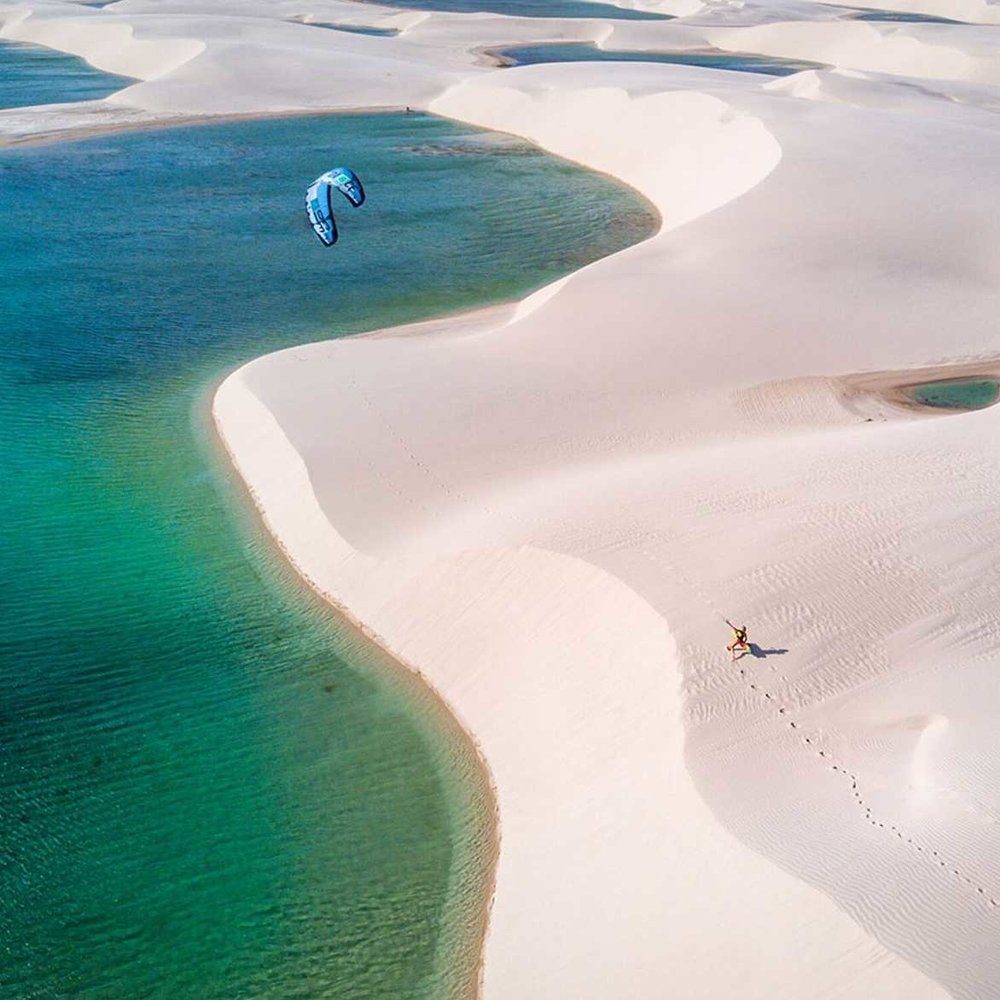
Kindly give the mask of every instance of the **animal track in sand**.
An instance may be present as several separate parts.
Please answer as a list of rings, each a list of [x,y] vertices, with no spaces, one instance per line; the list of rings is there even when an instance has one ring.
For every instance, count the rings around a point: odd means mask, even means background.
[[[975,890],[977,894],[987,900],[990,907],[996,909],[1000,904],[997,897],[990,895],[984,887],[977,884],[975,880],[943,859],[938,851],[920,844],[894,824],[877,819],[872,808],[862,794],[857,775],[842,765],[836,762],[830,751],[816,746],[819,738],[815,734],[811,737],[801,734],[803,745],[829,765],[830,769],[850,781],[850,792],[858,807],[863,810],[864,818],[872,827],[889,831],[920,854],[929,856],[936,860],[939,866],[948,870],[956,877]],[[738,672],[750,691],[760,695],[773,706],[777,705],[777,715],[787,716],[788,708],[778,704],[777,696],[762,689],[759,684],[750,682],[746,668],[740,667]],[[800,724],[793,720],[787,720],[789,729],[800,731]]]

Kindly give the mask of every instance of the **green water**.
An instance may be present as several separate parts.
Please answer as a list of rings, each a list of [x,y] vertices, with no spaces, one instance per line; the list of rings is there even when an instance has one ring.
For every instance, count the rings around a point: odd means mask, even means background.
[[[921,404],[939,408],[972,410],[990,406],[997,402],[1000,386],[996,380],[988,379],[961,379],[957,380],[930,382],[913,387],[910,391],[914,399]]]
[[[73,101],[97,100],[108,96],[134,83],[132,79],[99,71],[80,58],[32,44],[2,41],[0,45],[0,108],[21,107]]]
[[[452,996],[470,981],[489,848],[480,773],[461,740],[422,689],[379,662],[304,591],[274,553],[217,453],[206,407],[212,385],[233,366],[266,350],[510,297],[651,233],[655,221],[632,192],[514,141],[419,115],[274,120],[144,132],[0,151],[0,278],[3,324],[0,382],[3,546],[0,550],[0,879],[0,998],[415,998]],[[369,192],[364,209],[340,211],[341,243],[325,251],[304,226],[301,197],[311,178],[338,161],[356,168]],[[73,178],[70,211],[65,208],[65,177]]]
[[[821,64],[751,54],[693,50],[672,52],[604,50],[591,43],[560,42],[507,47],[496,52],[505,63],[512,65],[529,65],[542,63],[592,61],[605,62],[635,61],[675,64],[777,76],[786,76],[809,69],[823,68]]]

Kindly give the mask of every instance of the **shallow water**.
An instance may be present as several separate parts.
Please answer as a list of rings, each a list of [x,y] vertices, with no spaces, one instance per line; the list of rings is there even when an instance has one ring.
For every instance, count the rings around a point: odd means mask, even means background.
[[[591,43],[574,43],[573,42],[516,46],[497,50],[497,55],[510,65],[525,65],[560,62],[595,61],[633,61],[678,64],[778,76],[790,75],[808,69],[822,68],[821,64],[748,54],[713,51],[663,52],[617,51],[601,49]]]
[[[996,403],[1000,394],[1000,383],[991,379],[961,379],[957,380],[930,382],[913,387],[910,391],[914,400],[925,405],[939,408],[971,410],[984,408]]]
[[[3,870],[0,997],[198,1000],[238,997],[439,998],[466,984],[485,871],[483,789],[467,750],[423,690],[378,662],[305,593],[266,540],[217,454],[206,408],[211,385],[233,366],[264,351],[510,297],[652,232],[654,220],[633,192],[515,142],[420,115],[293,118],[122,134],[78,142],[0,151],[0,265],[5,325],[0,356],[0,464],[3,468],[0,628],[0,864]],[[341,243],[325,251],[304,226],[302,198],[306,183],[336,160],[352,165],[368,185],[368,204],[340,210]],[[52,176],[74,177],[71,225],[52,218]],[[451,146],[481,155],[448,155]]]
[[[1,41],[0,46],[0,108],[20,107],[54,103],[102,99],[134,83],[133,79],[103,72],[94,68],[80,58],[40,46],[19,42]]]
[[[399,29],[371,27],[360,25],[353,25],[329,22],[295,22],[303,23],[307,26],[343,32],[351,34],[357,34],[375,37],[395,37],[400,33]]]

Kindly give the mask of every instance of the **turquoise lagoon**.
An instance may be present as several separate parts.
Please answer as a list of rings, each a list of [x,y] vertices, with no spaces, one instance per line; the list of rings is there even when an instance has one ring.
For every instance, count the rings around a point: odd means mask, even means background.
[[[909,391],[916,402],[932,407],[957,410],[971,410],[984,408],[996,404],[1000,395],[1000,383],[993,379],[983,378],[966,378],[962,379],[934,381],[911,387]]]
[[[301,586],[267,540],[218,452],[207,411],[212,388],[233,366],[269,350],[508,298],[651,234],[655,217],[632,191],[512,140],[416,114],[267,120],[142,132],[0,151],[0,272],[4,316],[0,376],[3,547],[0,551],[0,867],[3,879],[0,999],[434,998],[458,995],[470,983],[490,850],[481,774],[460,735],[430,695],[359,640]],[[308,181],[337,161],[356,168],[370,192],[365,208],[340,210],[341,243],[326,251],[305,227],[301,200]]]
[[[496,51],[496,56],[507,65],[528,65],[545,63],[590,61],[613,62],[650,62],[687,65],[706,68],[755,73],[773,76],[786,76],[809,69],[823,68],[821,64],[743,53],[695,50],[671,52],[604,50],[590,43],[566,42],[511,46]]]
[[[1,41],[0,46],[0,109],[64,102],[102,99],[134,83],[133,79],[99,71],[80,58],[40,46],[19,42]]]

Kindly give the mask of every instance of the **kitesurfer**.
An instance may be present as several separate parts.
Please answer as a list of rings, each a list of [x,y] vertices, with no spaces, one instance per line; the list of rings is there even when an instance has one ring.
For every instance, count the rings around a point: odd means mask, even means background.
[[[734,639],[732,643],[727,645],[727,649],[732,655],[733,660],[737,659],[737,650],[740,656],[751,650],[748,641],[748,631],[746,626],[737,627],[727,619],[725,619],[726,623],[733,631],[734,635]]]

